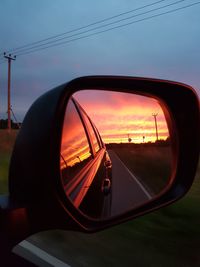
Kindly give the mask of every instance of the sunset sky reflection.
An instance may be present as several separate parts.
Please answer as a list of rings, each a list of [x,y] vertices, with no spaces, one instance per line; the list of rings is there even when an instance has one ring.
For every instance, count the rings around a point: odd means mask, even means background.
[[[154,142],[156,139],[155,124],[154,117],[151,115],[154,113],[158,114],[157,117],[158,133],[159,139],[166,139],[169,135],[167,124],[162,108],[156,99],[140,95],[107,91],[87,90],[77,92],[73,95],[96,125],[100,133],[102,138],[105,143],[121,143],[128,142],[128,137],[131,138],[133,143],[142,143],[144,138],[144,142]]]

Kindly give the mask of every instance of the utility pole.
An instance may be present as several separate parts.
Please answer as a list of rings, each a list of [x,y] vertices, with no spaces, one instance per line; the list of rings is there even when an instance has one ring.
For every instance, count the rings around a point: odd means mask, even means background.
[[[8,123],[7,127],[9,132],[11,131],[11,109],[10,94],[11,77],[11,62],[12,60],[16,60],[16,56],[12,56],[11,54],[7,55],[5,51],[4,54],[4,58],[8,59],[8,112],[7,110],[8,114]]]
[[[155,122],[156,136],[156,141],[158,141],[158,134],[157,121],[157,117],[158,113],[153,113],[152,115],[154,118]]]

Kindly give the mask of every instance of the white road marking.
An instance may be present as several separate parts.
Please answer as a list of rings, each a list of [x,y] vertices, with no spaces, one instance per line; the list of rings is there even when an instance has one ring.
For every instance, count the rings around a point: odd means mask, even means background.
[[[133,179],[138,185],[148,198],[148,199],[152,199],[152,196],[150,194],[142,184],[134,175],[121,160],[113,150],[113,152],[114,154],[121,163],[126,169]]]
[[[43,250],[26,240],[25,240],[20,243],[14,248],[13,252],[23,257],[33,263],[37,265],[42,267],[46,266],[53,267],[51,266],[62,267],[69,267],[71,266],[53,256],[49,254]],[[23,251],[20,250],[20,247],[26,251],[30,252],[29,253],[29,256],[27,253],[23,253]]]

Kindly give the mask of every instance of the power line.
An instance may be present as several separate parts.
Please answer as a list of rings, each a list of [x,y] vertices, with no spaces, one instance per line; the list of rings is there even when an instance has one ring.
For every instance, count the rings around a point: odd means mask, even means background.
[[[153,2],[153,3],[142,6],[141,7],[130,10],[116,15],[103,19],[89,24],[84,26],[80,27],[64,32],[60,34],[54,35],[50,37],[43,39],[42,39],[38,41],[27,44],[19,47],[8,50],[9,53],[12,53],[27,47],[35,45],[39,43],[41,43],[55,38],[63,36],[67,34],[81,30],[98,24],[108,21],[121,16],[146,8],[166,1],[167,0],[161,0],[159,1]]]
[[[3,58],[4,58],[4,53],[2,53],[4,52],[0,53],[0,59]]]
[[[4,60],[1,62],[0,61],[0,65],[8,61]]]
[[[19,122],[18,121],[12,108],[12,107],[11,105],[10,109],[14,119],[18,127],[19,130],[20,128],[21,127]]]
[[[154,15],[147,17],[134,21],[124,24],[123,24],[100,31],[86,35],[72,39],[67,41],[54,44],[40,48],[31,50],[26,52],[17,54],[17,56],[20,56],[43,50],[45,50],[49,48],[65,44],[73,42],[78,40],[83,39],[96,35],[110,31],[130,25],[134,24],[151,19],[162,16],[168,14],[176,12],[193,6],[196,5],[200,4],[200,1],[198,1],[198,2],[178,8],[164,12]]]
[[[2,52],[0,55],[0,61],[3,60],[4,60],[4,54]]]
[[[155,8],[141,13],[124,18],[123,18],[119,20],[95,27],[91,29],[86,30],[81,32],[70,35],[57,39],[50,41],[48,41],[42,44],[33,45],[33,46],[27,48],[21,49],[18,50],[18,55],[22,53],[27,52],[30,50],[45,46],[50,44],[57,43],[60,41],[84,34],[90,32],[113,25],[119,23],[123,21],[129,20],[133,18],[137,17],[150,13],[172,6],[185,1],[186,0],[178,0],[178,1],[165,5],[161,7]]]
[[[63,42],[57,42],[59,41],[67,38],[71,38],[74,36],[80,35],[101,28],[106,27],[115,23],[119,23],[119,21],[123,21],[137,16],[152,12],[159,9],[168,7],[175,4],[185,1],[186,0],[179,0],[179,1],[151,10],[142,13],[126,18],[104,25],[79,33],[49,42],[50,45],[51,42],[56,43],[51,45],[46,46],[48,43],[42,44],[38,46],[40,47],[36,46],[30,47],[23,50],[19,51],[18,56],[23,55],[24,55],[43,50],[56,46],[65,44],[78,40],[90,37],[94,35],[95,35],[109,31],[119,28],[123,27],[146,20],[166,14],[174,12],[183,9],[199,4],[200,4],[200,2],[198,2],[185,6],[175,9],[165,12],[151,16],[134,21],[124,24],[109,28],[105,30],[92,33],[93,34],[86,35]],[[148,5],[138,8],[139,9],[152,5],[159,2],[162,2],[163,0],[162,1],[158,1]],[[131,12],[132,11],[128,11],[112,17],[116,17],[121,15],[125,13]],[[104,19],[104,21],[110,19],[109,17],[108,19]],[[92,24],[97,24],[98,22],[94,23]],[[54,38],[52,37],[51,37],[47,39]],[[0,63],[1,64],[5,62]],[[42,41],[37,41],[40,42]]]

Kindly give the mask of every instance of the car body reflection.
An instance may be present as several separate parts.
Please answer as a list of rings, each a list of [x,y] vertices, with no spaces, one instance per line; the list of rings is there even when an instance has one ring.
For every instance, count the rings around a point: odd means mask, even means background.
[[[67,196],[71,199],[75,207],[79,208],[84,213],[92,217],[99,218],[110,215],[112,187],[112,164],[109,155],[97,129],[86,113],[77,101],[73,98],[71,98],[67,106],[64,122],[61,148],[60,167],[63,187]]]

